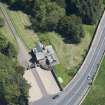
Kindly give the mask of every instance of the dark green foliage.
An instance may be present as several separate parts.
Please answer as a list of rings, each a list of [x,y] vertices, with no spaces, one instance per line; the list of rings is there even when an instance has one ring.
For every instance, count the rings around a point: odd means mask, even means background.
[[[105,0],[103,0],[104,5],[105,4]]]
[[[18,65],[18,67],[17,65],[15,69],[18,74],[22,74],[23,76],[25,69],[25,68],[21,66]]]
[[[11,4],[15,3],[17,0],[0,0],[3,2],[7,2],[5,3]]]
[[[48,28],[46,24],[45,18],[49,15],[46,11],[47,10],[46,7],[50,8],[49,7],[49,5],[52,7],[50,4],[55,2],[57,3],[55,5],[65,8],[68,15],[74,14],[80,16],[84,23],[89,24],[93,24],[97,22],[97,20],[100,16],[100,15],[102,8],[103,4],[103,0],[7,0],[5,1],[11,4],[16,3],[22,5],[26,8],[28,13],[31,12],[33,12],[30,14],[37,16],[34,18],[32,18],[33,23],[37,24],[36,25],[36,26],[33,25],[35,29],[38,27],[39,27],[38,29],[42,28],[42,30],[47,30],[46,27]],[[53,19],[52,21],[54,22]],[[54,5],[53,3],[52,5]],[[52,10],[53,12],[53,9]],[[59,13],[58,14],[59,16]],[[55,17],[56,19],[56,16]]]
[[[8,46],[8,42],[6,38],[1,34],[0,35],[0,51],[4,49]]]
[[[48,31],[52,30],[56,30],[56,27],[59,21],[65,14],[65,13],[64,9],[59,6],[54,2],[52,3],[50,3],[47,8],[47,15],[46,19],[47,27]]]
[[[34,6],[32,10],[34,15],[31,19],[33,24],[33,29],[34,27],[35,31],[50,31],[55,30],[58,23],[61,17],[63,17],[65,15],[65,11],[64,8],[62,8],[54,2],[52,2],[49,0],[45,0],[39,1],[41,0],[37,0],[34,2]]]
[[[71,15],[73,16],[67,16],[63,17],[59,23],[58,27],[58,31],[62,36],[63,34],[64,39],[65,37],[66,43],[67,41],[70,42],[75,43],[79,43],[81,39],[81,36],[82,38],[84,34],[83,33],[82,25],[81,22],[80,18],[76,17],[78,16]]]
[[[40,35],[39,33],[39,37],[40,41],[41,42],[46,45],[47,45],[51,44],[49,38],[50,37],[45,37],[45,35]]]
[[[17,52],[15,48],[14,49],[14,45],[7,40],[4,36],[5,35],[0,34],[0,52],[5,55],[9,57],[16,57],[17,56]]]
[[[1,28],[4,24],[4,19],[0,17],[0,26]]]
[[[0,88],[0,100],[2,99],[3,102],[4,100],[7,104],[11,105],[9,104],[14,105],[28,105],[27,100],[28,95],[27,92],[28,94],[28,89],[29,87],[26,82],[23,78],[23,73],[19,72],[21,73],[17,73],[16,66],[16,62],[12,61],[12,59],[10,59],[7,57],[1,54],[0,55],[0,85],[1,83]],[[26,104],[21,104],[21,102],[23,102]],[[22,69],[22,67],[19,68]]]
[[[2,0],[2,1],[7,3],[11,5],[18,2],[23,3],[27,1],[28,0]]]
[[[75,14],[81,16],[82,19],[84,23],[89,24],[93,24],[97,22],[97,20],[100,16],[100,14],[102,10],[103,0],[66,0],[67,5],[66,10],[67,8],[67,13],[70,14]]]
[[[16,7],[16,4],[18,8],[18,4],[23,6],[26,12],[30,14],[31,14],[31,20],[32,24],[31,29],[32,27],[35,31],[36,32],[41,32],[56,31],[57,30],[57,26],[62,29],[61,32],[63,31],[67,31],[63,30],[65,28],[62,26],[59,26],[60,24],[57,24],[63,21],[60,19],[66,15],[70,16],[71,15],[75,15],[80,17],[83,23],[90,24],[95,24],[100,16],[102,10],[103,0],[12,0],[8,2],[10,2],[15,4]],[[80,42],[80,37],[82,37],[83,33],[82,35],[83,30],[81,25],[81,21],[80,24],[79,22],[77,27],[77,23],[75,22],[75,18],[72,18],[71,24],[73,24],[73,26],[72,29],[68,29],[68,31],[67,32],[72,32],[68,34],[69,33],[64,33],[67,35],[65,35],[62,33],[60,33],[64,35],[65,36],[67,36],[67,38],[65,39],[72,40],[74,42]],[[66,27],[72,28],[69,25]],[[67,20],[65,19],[65,21],[69,21]],[[68,22],[69,24],[71,23],[69,22]],[[69,37],[68,39],[68,35]],[[63,25],[63,22],[62,24]]]
[[[7,51],[7,55],[10,57],[16,57],[17,56],[17,52],[13,44],[9,42],[8,44]]]
[[[16,57],[17,53],[15,48],[14,48],[13,44],[12,44],[7,40],[5,36],[0,33],[0,52],[10,57]],[[4,19],[0,17],[0,26],[2,27],[4,24]]]
[[[66,1],[64,0],[52,0],[50,1],[54,1],[59,5],[64,8],[65,8],[66,4]]]
[[[28,105],[28,99],[27,101],[28,93],[29,86],[23,77],[24,72],[24,68],[20,66],[15,66],[17,65],[17,61],[16,59],[17,57],[17,53],[15,48],[12,43],[9,42],[4,36],[5,35],[0,34],[0,104],[3,103],[1,104],[12,105]],[[14,59],[11,58],[15,57],[14,58]]]

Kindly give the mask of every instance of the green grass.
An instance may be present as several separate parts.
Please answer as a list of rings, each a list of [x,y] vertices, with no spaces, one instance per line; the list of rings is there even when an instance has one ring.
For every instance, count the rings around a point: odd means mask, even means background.
[[[14,37],[7,24],[6,24],[2,27],[0,27],[0,33],[4,35],[15,47],[17,47],[15,38]],[[0,16],[2,16],[1,11],[0,12]]]
[[[16,41],[13,35],[7,26],[3,26],[5,27],[0,28],[0,33],[2,33],[10,42],[16,46]]]
[[[100,69],[97,77],[88,95],[82,105],[105,105],[105,56]]]
[[[20,37],[24,42],[26,46],[30,49],[36,46],[35,45],[35,44],[38,39],[37,35],[34,33],[34,31],[28,28],[31,24],[28,16],[24,13],[20,11],[12,11],[8,10],[9,16],[10,16],[13,23],[15,27],[17,32]]]
[[[81,43],[77,45],[73,44],[67,44],[64,42],[62,37],[56,33],[53,32],[49,33],[39,34],[40,38],[47,40],[48,39],[49,41],[53,46],[55,50],[60,61],[60,64],[56,66],[56,71],[58,76],[62,78],[64,80],[64,84],[63,82],[62,86],[66,86],[67,84],[73,77],[77,71],[79,67],[79,66],[82,62],[84,58],[84,57],[86,54],[86,52],[89,46],[94,32],[95,26],[91,26],[85,25],[83,26],[84,28],[85,34],[86,34],[84,38],[82,39]]]

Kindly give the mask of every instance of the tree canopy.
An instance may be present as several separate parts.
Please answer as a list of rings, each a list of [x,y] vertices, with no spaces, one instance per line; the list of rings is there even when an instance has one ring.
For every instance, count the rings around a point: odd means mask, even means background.
[[[100,12],[101,14],[103,4],[103,0],[66,0],[67,8],[66,6],[67,14],[75,14],[81,17],[84,23],[88,24],[92,24],[96,23],[98,18],[100,17]]]
[[[38,1],[40,0],[35,0],[33,9],[32,9],[34,12],[33,11],[34,15],[31,19],[33,24],[33,28],[37,31],[37,30],[44,31],[55,30],[58,22],[59,22],[60,18],[64,16],[65,15],[65,11],[64,8],[61,7],[54,2],[50,2],[50,0],[46,0]]]
[[[62,36],[63,34],[63,36],[66,40],[71,42],[74,43],[79,43],[81,39],[82,36],[83,38],[84,34],[82,27],[82,24],[80,18],[74,15],[70,16],[67,16],[63,17],[59,23],[58,27],[58,31]]]
[[[32,28],[37,32],[37,31],[39,32],[54,31],[58,30],[57,28],[59,27],[59,31],[62,26],[62,29],[61,31],[66,29],[63,29],[65,25],[64,24],[63,22],[68,22],[66,26],[68,30],[67,32],[71,32],[71,35],[69,34],[72,38],[73,39],[80,40],[82,34],[80,33],[83,31],[81,23],[78,23],[78,26],[76,26],[76,22],[75,22],[77,18],[76,19],[71,16],[72,15],[80,16],[78,17],[81,18],[83,24],[96,24],[101,14],[103,5],[103,2],[105,2],[105,0],[6,0],[6,2],[10,4],[14,4],[18,5],[19,4],[25,7],[23,8],[26,9],[27,13],[30,13],[31,15]],[[71,23],[68,21],[72,19],[70,18],[74,19]],[[68,28],[72,28],[73,29],[68,29]],[[68,33],[64,33],[67,34],[68,37]],[[61,35],[63,34],[62,32]],[[59,26],[60,24],[61,26]],[[73,31],[70,31],[71,30]],[[79,31],[80,30],[82,31]],[[75,35],[72,35],[73,34]]]
[[[4,24],[4,21],[2,17],[0,17],[0,26],[1,28]]]
[[[1,103],[1,99],[3,104],[4,102],[7,105],[28,105],[28,99],[27,101],[28,96],[28,92],[29,86],[26,81],[23,77],[24,72],[24,68],[18,65],[17,60],[17,52],[13,44],[6,39],[5,35],[1,34],[1,31],[0,34],[0,105]]]
[[[11,105],[28,105],[28,99],[27,101],[28,93],[28,87],[29,87],[27,83],[23,78],[23,74],[19,73],[16,71],[16,67],[15,66],[17,65],[16,62],[13,61],[4,55],[0,53],[0,100],[4,101],[6,104]]]
[[[7,47],[8,43],[8,42],[5,37],[1,34],[0,35],[0,51],[5,48]]]
[[[66,0],[52,0],[50,1],[54,1],[59,5],[64,8],[65,8],[66,4]]]

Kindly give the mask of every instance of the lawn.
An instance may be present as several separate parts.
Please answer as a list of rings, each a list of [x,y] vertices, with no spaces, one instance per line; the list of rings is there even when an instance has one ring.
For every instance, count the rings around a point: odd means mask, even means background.
[[[105,56],[104,59],[101,65],[101,68],[100,69],[97,77],[89,93],[82,105],[105,105]]]
[[[38,39],[37,35],[34,33],[34,31],[29,28],[31,24],[29,19],[28,15],[27,15],[21,11],[16,11],[8,10],[8,13],[11,18],[12,21],[15,27],[17,32],[20,37],[24,42],[28,49],[33,49],[31,48],[35,47],[35,44]]]
[[[49,33],[39,34],[40,38],[41,39],[43,40],[45,38],[49,40],[49,41],[53,46],[56,52],[60,62],[60,64],[56,66],[56,70],[58,77],[60,77],[64,80],[64,84],[63,82],[62,86],[66,86],[67,84],[73,77],[76,73],[79,67],[79,66],[82,62],[86,54],[86,52],[90,44],[93,34],[95,27],[96,26],[90,26],[84,25],[84,30],[86,35],[85,36],[82,40],[80,44],[77,45],[73,44],[67,44],[64,42],[62,37],[56,33],[53,32]]]

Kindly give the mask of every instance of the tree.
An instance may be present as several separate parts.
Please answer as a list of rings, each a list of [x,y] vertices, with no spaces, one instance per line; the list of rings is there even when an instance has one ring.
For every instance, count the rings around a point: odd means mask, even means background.
[[[50,30],[55,30],[56,27],[58,22],[62,16],[63,17],[65,14],[65,10],[58,5],[54,2],[52,2],[49,0],[43,0],[39,1],[41,0],[37,0],[34,2],[34,6],[32,10],[34,14],[34,15],[31,19],[33,24],[33,28],[37,31],[40,31],[38,30],[43,31],[50,31],[48,30],[52,31]]]
[[[104,5],[105,4],[105,0],[103,0]]]
[[[54,1],[59,5],[64,8],[65,8],[66,4],[66,0],[52,0],[50,1]]]
[[[16,64],[14,63],[17,63],[11,60],[11,59],[4,55],[3,56],[0,52],[0,100],[4,101],[6,104],[11,105],[28,105],[28,99],[27,101],[28,93],[29,86],[23,77],[23,70],[21,73],[21,70],[18,74],[16,68]],[[23,69],[21,66],[19,69]]]
[[[15,48],[13,44],[8,41],[5,36],[0,33],[0,104],[11,105],[28,105],[28,92],[29,86],[26,81],[23,77],[24,72],[24,68],[20,66],[16,66],[17,64],[17,53]],[[14,60],[9,57],[15,57],[14,59],[16,60]]]
[[[5,35],[0,34],[0,51],[7,47],[8,45],[8,40],[3,36]]]
[[[40,0],[42,1],[38,0],[35,0],[34,5],[33,9],[32,7],[33,15],[31,19],[31,22],[32,20],[34,30],[37,31],[41,30],[42,31],[46,29],[46,25],[45,21],[46,17],[46,5],[47,5],[49,0],[42,0],[44,1]]]
[[[2,0],[0,1],[5,2],[9,4],[12,4],[16,2],[16,0],[4,0],[6,1]]]
[[[0,26],[1,28],[4,24],[4,19],[0,17]]]
[[[58,25],[58,31],[65,39],[67,41],[74,43],[79,43],[81,41],[81,37],[83,37],[84,36],[82,27],[80,18],[76,17],[78,16],[71,15],[73,16],[66,16],[62,18]]]
[[[7,40],[4,35],[0,34],[0,52],[5,55],[9,57],[16,57],[17,56],[17,52],[15,48],[14,49],[14,45]]]
[[[63,16],[64,18],[65,12],[65,10],[59,6],[54,2],[50,3],[49,4],[47,7],[47,15],[46,20],[47,26],[48,30],[47,28],[48,32],[50,30],[56,30],[57,25],[59,21]]]
[[[24,74],[25,68],[21,66],[17,65],[19,66],[16,66],[15,71],[16,69],[17,74],[25,75]]]
[[[97,22],[97,20],[100,16],[101,10],[102,10],[103,0],[66,0],[67,8],[66,6],[67,12],[67,14],[75,14],[81,17],[83,22],[87,24],[93,24]]]
[[[11,5],[18,2],[19,3],[20,1],[20,4],[26,2],[28,0],[4,0],[6,1],[3,0],[2,1],[7,3]]]

